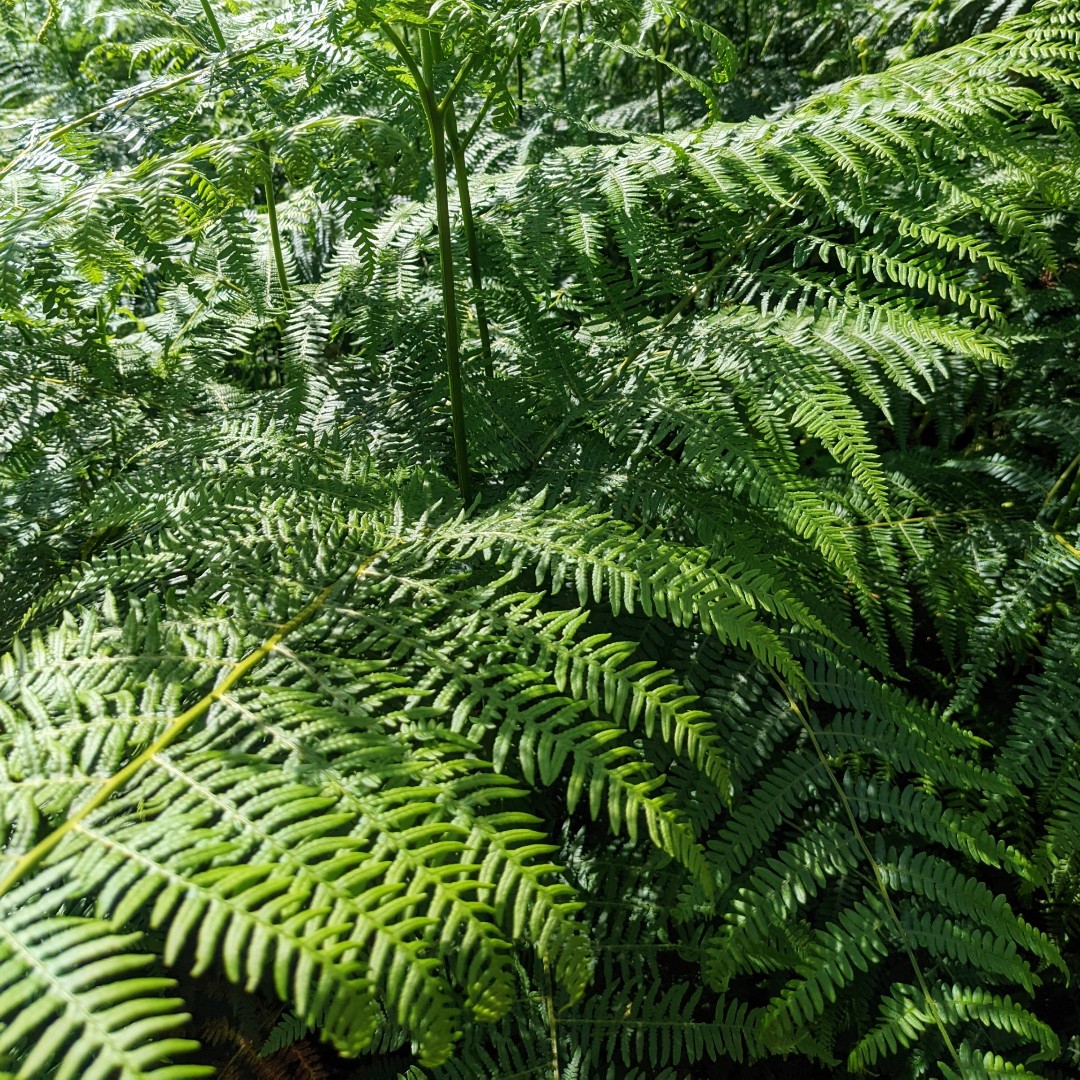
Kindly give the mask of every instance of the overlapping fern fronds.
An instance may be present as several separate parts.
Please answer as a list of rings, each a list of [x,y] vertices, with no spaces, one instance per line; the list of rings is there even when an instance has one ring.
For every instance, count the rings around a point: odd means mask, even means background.
[[[11,642],[0,664],[0,1068],[13,1077],[177,1078],[208,1073],[185,1023],[199,979],[223,979],[289,1009],[280,1041],[315,1031],[339,1051],[418,1076],[668,1076],[701,1063],[799,1056],[801,1067],[910,1076],[1053,1072],[1074,1030],[1060,1024],[1077,898],[1076,654],[1078,441],[1075,316],[1079,5],[1067,0],[1017,7],[898,3],[856,4],[843,28],[808,2],[781,27],[782,5],[754,4],[714,29],[696,5],[190,4],[21,8],[5,31],[0,223],[0,621]],[[447,311],[460,320],[464,401],[446,392]],[[477,499],[464,508],[456,431],[462,404]],[[438,135],[460,182],[449,222],[439,197]],[[801,98],[749,121],[739,96],[759,79],[759,102]],[[782,53],[816,19],[805,57]]]

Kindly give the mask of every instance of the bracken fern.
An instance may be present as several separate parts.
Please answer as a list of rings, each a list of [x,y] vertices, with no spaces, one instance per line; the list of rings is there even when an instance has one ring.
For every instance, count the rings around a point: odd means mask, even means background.
[[[321,1074],[309,1034],[388,1077],[685,1077],[725,1068],[903,1076],[1071,1075],[1080,1033],[1068,996],[1080,899],[1080,627],[1080,427],[1075,359],[1080,3],[747,3],[717,18],[696,4],[151,2],[79,3],[7,6],[0,48],[0,539],[0,818],[0,1069],[3,1076],[164,1080],[210,1075],[217,1043],[272,1069]],[[197,1019],[202,989],[229,983],[258,1005],[256,1022]]]

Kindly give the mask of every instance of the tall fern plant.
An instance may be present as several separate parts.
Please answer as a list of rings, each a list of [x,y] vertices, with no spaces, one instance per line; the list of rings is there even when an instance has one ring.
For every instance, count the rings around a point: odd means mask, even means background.
[[[0,269],[2,623],[10,644],[0,663],[0,1069],[13,1078],[176,1078],[209,1075],[211,1030],[195,1019],[204,987],[233,983],[270,1018],[268,1053],[307,1033],[391,1076],[676,1077],[716,1068],[910,1076],[1069,1075],[1080,1028],[1069,1001],[1078,877],[1077,575],[1080,559],[1075,353],[1078,3],[1048,0],[1022,16],[1000,4],[972,26],[967,4],[846,4],[847,21],[799,4],[800,43],[775,4],[750,4],[720,29],[692,5],[141,4],[107,10],[90,3],[10,8],[4,32]]]

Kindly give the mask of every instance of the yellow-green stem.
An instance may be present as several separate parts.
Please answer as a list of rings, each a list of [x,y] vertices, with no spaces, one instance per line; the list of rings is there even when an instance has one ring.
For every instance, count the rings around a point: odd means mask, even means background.
[[[434,83],[434,68],[440,48],[437,37],[430,29],[419,29],[421,60],[419,65],[408,46],[390,24],[383,22],[380,26],[414,80],[420,104],[427,123],[432,149],[432,164],[435,192],[446,341],[446,355],[456,474],[460,491],[466,504],[472,501],[472,486],[469,468],[460,357],[460,342],[449,208],[445,114],[452,105],[453,96],[463,83],[468,69],[465,65],[458,72],[441,102],[436,98]],[[471,58],[464,63],[471,64]]]
[[[545,957],[543,964],[545,979],[545,1009],[548,1020],[551,1055],[552,1080],[561,1080],[561,1074],[557,1024],[557,1019],[555,1009],[553,988],[549,962]]]
[[[1077,454],[1070,462],[1059,476],[1048,492],[1044,499],[1043,505],[1044,509],[1050,505],[1058,492],[1067,482],[1074,469],[1080,469],[1080,454]]]
[[[172,744],[194,723],[201,718],[242,679],[273,652],[285,639],[312,619],[322,608],[339,583],[335,582],[324,589],[295,616],[261,644],[231,667],[224,677],[208,693],[171,721],[164,732],[125,766],[111,776],[85,804],[20,858],[0,883],[0,896],[4,896],[30,872],[42,863],[77,825],[101,807],[130,781],[141,769]],[[356,579],[365,574],[384,552],[377,552],[362,563],[355,573]]]
[[[1078,468],[1070,488],[1065,497],[1056,516],[1052,528],[1057,532],[1062,531],[1075,504],[1080,493],[1080,468]]]

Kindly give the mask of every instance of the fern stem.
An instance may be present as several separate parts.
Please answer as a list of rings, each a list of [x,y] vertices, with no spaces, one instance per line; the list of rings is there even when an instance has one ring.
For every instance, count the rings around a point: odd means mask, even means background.
[[[277,211],[276,197],[272,174],[272,160],[269,144],[264,141],[259,144],[264,157],[264,167],[265,177],[263,185],[267,208],[269,230],[276,271],[283,299],[287,307],[290,294],[281,241]]]
[[[523,62],[519,51],[516,56],[517,98],[517,116],[519,125],[523,122],[523,109],[524,79]]]
[[[411,45],[399,35],[389,23],[383,21],[379,25],[404,63],[417,86],[417,92],[421,101],[421,105],[426,115],[429,105],[426,99],[429,93],[429,89],[424,77],[411,51]]]
[[[953,511],[923,514],[888,520],[882,520],[852,524],[846,524],[839,527],[841,531],[855,531],[864,529],[879,528],[887,529],[894,528],[901,528],[905,525],[924,522],[932,522],[960,517],[985,515],[985,510],[981,508],[972,508]]]
[[[557,1020],[555,1014],[553,989],[549,962],[545,957],[543,964],[545,979],[545,1003],[548,1020],[551,1054],[552,1080],[561,1080],[560,1060],[557,1031]]]
[[[277,213],[276,198],[272,176],[272,161],[268,144],[262,140],[259,147],[265,158],[264,164],[265,180],[263,185],[267,208],[271,242],[277,274],[284,301],[287,305],[289,297],[289,290],[280,237]],[[225,53],[227,46],[223,33],[209,0],[199,0],[219,51]]]
[[[1070,463],[1051,489],[1046,498],[1044,505],[1048,504],[1056,493],[1061,488],[1071,472],[1075,469],[1075,474],[1052,525],[1053,530],[1057,532],[1061,531],[1073,506],[1080,495],[1080,455],[1077,455]]]
[[[660,63],[656,61],[655,68],[655,78],[658,119],[658,130],[662,135],[665,131],[665,118],[663,88],[663,69]]]
[[[463,387],[460,359],[460,337],[454,269],[449,201],[445,113],[435,101],[433,83],[436,44],[433,39],[433,32],[425,29],[420,32],[424,90],[421,94],[432,147],[432,165],[435,190],[446,344],[446,356],[457,481],[464,503],[470,504],[472,496],[467,447]]]
[[[884,875],[865,838],[846,793],[821,744],[816,731],[780,676],[770,669],[770,673],[808,736],[817,756],[837,794],[857,844],[872,873],[877,891],[881,897],[887,913],[894,925],[904,952],[907,957],[931,1017],[960,1073],[964,1074],[964,1065],[946,1027],[939,1008],[932,995],[907,933],[892,900]]]
[[[1073,545],[1059,532],[1053,533],[1054,539],[1066,549],[1072,555],[1076,558],[1080,559],[1080,550]]]
[[[136,775],[145,765],[175,742],[191,725],[201,718],[239,682],[272,653],[283,641],[308,622],[321,610],[341,581],[337,581],[326,587],[306,606],[276,632],[231,667],[222,680],[200,699],[172,721],[163,733],[125,766],[109,778],[91,799],[16,861],[10,872],[0,882],[0,897],[4,896],[29,872],[41,864],[76,826],[97,810]],[[364,575],[386,551],[379,551],[364,560],[352,576],[353,581]]]
[[[659,58],[654,63],[654,76],[658,118],[658,130],[662,135],[665,131],[665,111],[663,91],[664,77],[664,70]],[[660,44],[658,35],[654,29],[652,32],[654,51],[660,57]]]
[[[496,89],[486,97],[478,113],[466,134],[460,141],[463,151],[467,150],[480,127],[495,98],[495,93],[500,86],[504,88],[509,75],[510,69],[514,64],[521,45],[517,45],[508,58],[497,80]]]
[[[1060,489],[1064,486],[1073,470],[1080,467],[1080,454],[1077,454],[1070,462],[1056,480],[1048,492],[1044,499],[1043,504],[1044,509],[1049,506]]]
[[[446,344],[446,357],[457,482],[465,504],[471,503],[472,489],[469,468],[460,357],[460,341],[449,207],[445,112],[453,102],[449,94],[440,101],[436,100],[434,88],[434,69],[437,45],[433,32],[428,29],[419,29],[421,64],[390,24],[383,21],[380,26],[414,79],[420,104],[427,123],[432,149],[432,164],[435,192]],[[459,87],[464,76],[460,68],[450,88]]]
[[[469,55],[462,63],[438,106],[439,112],[446,113],[452,106],[453,101],[464,82],[474,63],[474,56]],[[434,45],[441,60],[441,52],[436,41]]]
[[[219,51],[225,52],[227,48],[226,42],[215,14],[210,4],[209,0],[200,0],[203,10],[205,14]]]
[[[485,374],[489,381],[494,376],[489,328],[482,282],[479,247],[476,231],[464,149],[458,136],[455,112],[452,105],[446,111],[446,127],[447,141],[453,163],[465,238],[467,247],[472,285]]]

